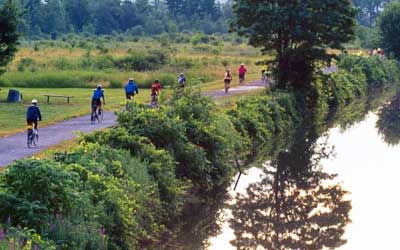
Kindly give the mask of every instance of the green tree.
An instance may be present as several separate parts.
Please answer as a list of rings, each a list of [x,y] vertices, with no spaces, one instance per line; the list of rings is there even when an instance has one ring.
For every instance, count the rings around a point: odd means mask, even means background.
[[[276,59],[273,61],[275,76],[278,81],[278,87],[283,88],[292,85],[300,87],[310,84],[316,64],[319,60],[323,60],[328,61],[331,57],[326,50],[328,48],[341,49],[343,43],[351,40],[353,36],[355,23],[355,10],[352,6],[349,0],[328,0],[324,1],[300,0],[268,0],[264,1],[242,0],[236,0],[233,7],[236,17],[232,24],[232,29],[249,38],[249,43],[254,46],[261,47],[263,52],[272,50],[276,52]]]
[[[387,3],[391,2],[393,0],[354,0],[352,1],[357,10],[357,21],[362,25],[371,27],[374,26],[375,22],[376,19]]]
[[[18,30],[19,20],[18,18],[19,14],[18,10],[12,0],[8,0],[0,7],[0,73],[4,71],[5,66],[12,60],[17,50],[17,47],[19,36]]]
[[[400,24],[399,26],[400,18],[400,2],[394,2],[386,6],[385,10],[379,18],[378,23],[379,28],[381,32],[382,39],[381,43],[387,53],[393,53],[396,59],[400,59],[400,42],[398,38],[398,35],[400,31]]]
[[[87,25],[91,17],[91,14],[88,0],[68,0],[70,1],[66,1],[66,13],[70,23],[72,24],[75,30],[81,32],[84,26]]]

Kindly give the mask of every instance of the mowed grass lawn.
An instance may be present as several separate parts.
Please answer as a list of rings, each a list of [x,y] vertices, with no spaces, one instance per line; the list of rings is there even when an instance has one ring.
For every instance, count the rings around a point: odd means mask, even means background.
[[[24,131],[26,127],[26,112],[27,108],[30,104],[32,99],[37,99],[42,113],[42,122],[38,125],[42,127],[57,122],[82,115],[90,114],[91,110],[91,97],[94,89],[80,88],[14,88],[22,92],[23,96],[23,102],[13,104],[5,103],[9,88],[3,88],[0,92],[0,137],[12,134],[18,132]],[[125,94],[124,89],[105,89],[106,104],[103,109],[114,111],[119,109],[124,106],[125,98]],[[135,96],[136,101],[143,103],[150,103],[150,89],[141,89],[139,95]],[[47,104],[47,98],[43,95],[68,95],[74,97],[68,105],[66,98],[50,98],[50,104]]]

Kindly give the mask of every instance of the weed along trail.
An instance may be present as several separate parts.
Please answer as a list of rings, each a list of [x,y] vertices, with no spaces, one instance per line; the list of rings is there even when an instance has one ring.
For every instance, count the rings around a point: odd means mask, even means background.
[[[96,123],[93,126],[90,122],[90,115],[82,116],[41,128],[39,127],[39,142],[37,147],[28,149],[26,144],[27,136],[25,132],[20,133],[0,139],[0,166],[6,166],[13,162],[13,161],[29,157],[61,142],[72,139],[76,137],[75,130],[83,133],[87,133],[113,126],[116,122],[116,117],[114,113],[105,111],[103,121],[101,124]]]

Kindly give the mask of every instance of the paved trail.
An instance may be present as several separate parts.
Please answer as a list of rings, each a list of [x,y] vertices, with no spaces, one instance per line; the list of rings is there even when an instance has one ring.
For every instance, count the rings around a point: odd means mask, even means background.
[[[92,125],[90,121],[90,115],[83,116],[54,124],[44,128],[40,128],[40,122],[39,125],[39,145],[35,148],[27,148],[26,139],[26,132],[17,134],[2,138],[0,138],[0,166],[6,166],[16,160],[25,158],[33,155],[61,142],[75,138],[76,136],[74,132],[79,131],[86,133],[92,132],[98,130],[112,126],[116,123],[116,116],[111,112],[104,112],[104,118],[101,124]]]
[[[75,131],[79,131],[83,133],[88,133],[115,125],[116,123],[116,116],[111,112],[105,112],[103,123],[92,125],[90,122],[90,115],[75,118],[62,122],[51,125],[47,127],[41,128],[39,123],[39,143],[37,147],[29,149],[26,145],[26,132],[16,134],[6,137],[0,139],[0,166],[6,166],[17,160],[32,156],[64,141],[76,138]],[[264,86],[260,80],[246,85],[231,89],[229,95],[244,93],[257,89],[264,88]],[[221,98],[226,96],[223,89],[203,94],[215,98]]]

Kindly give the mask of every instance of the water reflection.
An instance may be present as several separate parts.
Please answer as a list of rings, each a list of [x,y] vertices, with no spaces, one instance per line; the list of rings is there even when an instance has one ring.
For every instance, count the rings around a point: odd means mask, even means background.
[[[379,112],[379,118],[376,125],[380,134],[382,135],[383,139],[387,144],[392,145],[398,145],[400,142],[400,93],[398,93],[396,97],[382,107],[382,108]]]
[[[322,143],[316,143],[318,137],[313,128],[297,132],[295,143],[290,150],[280,153],[277,158],[264,171],[263,180],[249,186],[246,193],[237,195],[235,204],[231,206],[232,212],[232,218],[230,224],[235,234],[235,239],[230,243],[238,249],[313,250],[328,248],[332,249],[337,248],[346,243],[343,237],[346,225],[350,222],[349,215],[351,208],[351,202],[346,199],[347,192],[338,184],[334,183],[335,175],[328,174],[322,171],[320,161],[330,157],[334,151],[327,145],[326,141]]]

